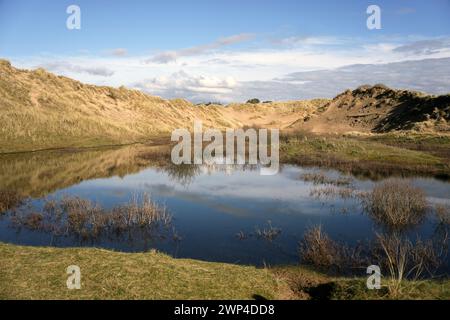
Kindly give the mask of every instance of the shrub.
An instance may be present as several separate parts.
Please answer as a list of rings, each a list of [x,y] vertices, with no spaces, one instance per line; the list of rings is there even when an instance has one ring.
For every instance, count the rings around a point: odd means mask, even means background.
[[[323,231],[321,226],[316,226],[306,231],[303,239],[300,243],[299,252],[302,263],[316,267],[324,271],[342,274],[343,273],[353,273],[354,269],[358,269],[363,266],[367,266],[367,253],[363,252],[363,247],[359,245],[353,248],[341,243],[336,242],[333,240]]]
[[[321,226],[316,226],[306,231],[303,239],[300,245],[300,255],[303,263],[310,264],[322,268],[330,268],[336,261],[336,244],[329,238],[327,234],[323,232]]]
[[[390,278],[388,285],[389,291],[393,296],[397,296],[400,292],[402,287],[402,283],[404,279],[417,280],[421,278],[426,271],[431,277],[433,274],[433,270],[437,268],[441,262],[432,241],[430,240],[425,241],[418,239],[414,243],[406,237],[403,237],[396,232],[391,234],[377,234],[377,238],[372,249],[372,254],[383,270],[388,270]]]
[[[411,185],[408,181],[396,178],[389,179],[375,186],[372,191],[362,196],[365,211],[373,218],[375,222],[392,230],[403,230],[410,227],[418,225],[422,221],[425,216],[427,208],[427,202],[424,192],[420,189]]]
[[[250,99],[245,103],[254,104],[259,104],[260,102],[260,100],[256,98],[252,98],[254,99]]]

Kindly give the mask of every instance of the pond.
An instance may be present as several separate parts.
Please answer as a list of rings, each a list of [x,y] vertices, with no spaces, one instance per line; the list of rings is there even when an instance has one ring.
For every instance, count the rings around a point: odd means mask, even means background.
[[[371,190],[378,182],[343,174],[332,169],[283,165],[276,176],[262,176],[256,166],[205,166],[177,167],[168,163],[166,147],[149,147],[131,146],[123,148],[85,151],[58,151],[0,156],[0,190],[11,190],[19,193],[28,199],[17,208],[32,210],[42,208],[47,201],[73,197],[88,199],[104,208],[110,208],[127,203],[134,195],[149,194],[154,202],[165,208],[172,217],[170,227],[165,233],[150,237],[134,232],[122,237],[102,236],[87,239],[71,234],[56,234],[47,230],[29,228],[14,221],[14,214],[6,212],[0,218],[0,242],[28,245],[68,247],[73,246],[92,246],[128,252],[138,252],[156,249],[175,257],[244,264],[263,265],[293,264],[299,262],[298,245],[306,229],[320,224],[331,238],[351,244],[372,239],[378,227],[362,210],[360,201],[357,197],[334,196],[319,196],[323,190],[352,188],[356,192]],[[429,203],[450,206],[450,183],[431,178],[409,177],[410,182],[425,191]],[[431,237],[435,228],[434,217],[429,217],[412,232],[424,237]],[[317,181],[305,177],[324,176],[328,181]],[[333,186],[329,181],[337,181],[342,181]]]

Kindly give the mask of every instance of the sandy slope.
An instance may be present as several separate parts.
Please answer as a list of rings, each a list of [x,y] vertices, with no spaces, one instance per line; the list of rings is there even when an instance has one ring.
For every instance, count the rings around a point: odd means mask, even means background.
[[[356,131],[378,133],[396,130],[405,130],[450,132],[450,126],[448,122],[450,118],[450,95],[438,96],[431,96],[416,92],[404,90],[394,90],[382,85],[362,86],[352,91],[348,90],[339,95],[324,107],[325,111],[318,116],[313,116],[310,120],[296,127],[318,133],[328,133],[332,132],[341,133]]]

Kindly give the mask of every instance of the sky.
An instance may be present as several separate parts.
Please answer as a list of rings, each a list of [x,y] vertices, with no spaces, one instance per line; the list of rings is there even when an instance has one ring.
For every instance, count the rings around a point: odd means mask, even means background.
[[[450,92],[450,0],[372,0],[313,1],[283,0],[150,1],[64,0],[0,0],[0,58],[9,60],[17,67],[31,69],[42,67],[52,72],[92,84],[130,87],[166,98],[184,98],[197,102],[215,101],[225,103],[245,100],[255,97],[265,100],[284,100],[331,97],[346,89],[365,84],[384,83],[393,87],[417,90],[438,94]],[[366,20],[372,15],[366,11],[371,4],[380,7],[381,29],[368,29]],[[69,29],[65,23],[71,14],[65,11],[71,4],[80,7],[80,29]]]

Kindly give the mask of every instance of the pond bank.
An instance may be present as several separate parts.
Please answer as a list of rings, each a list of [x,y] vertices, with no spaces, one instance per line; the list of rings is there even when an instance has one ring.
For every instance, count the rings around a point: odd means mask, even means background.
[[[255,299],[259,298],[272,299],[387,299],[392,298],[383,290],[366,290],[364,278],[334,278],[297,266],[269,268],[259,268],[221,263],[206,262],[188,259],[175,259],[155,251],[144,253],[122,253],[92,248],[68,248],[64,249],[40,247],[28,247],[0,243],[0,299],[182,299]],[[425,281],[406,283],[403,295],[397,298],[422,299],[450,299],[450,281]],[[70,265],[78,265],[81,270],[81,290],[69,290],[66,286],[67,277],[66,268]]]

